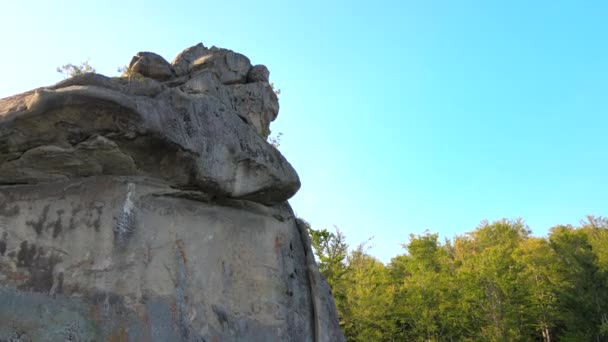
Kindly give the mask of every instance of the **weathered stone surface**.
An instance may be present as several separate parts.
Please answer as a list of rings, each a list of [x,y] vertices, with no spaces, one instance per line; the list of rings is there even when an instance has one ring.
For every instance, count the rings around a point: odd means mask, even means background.
[[[310,265],[310,247],[299,231],[288,204],[266,206],[247,201],[229,200],[200,202],[184,198],[182,192],[156,180],[128,177],[101,176],[39,185],[3,186],[0,191],[0,234],[5,244],[0,255],[0,340],[18,335],[31,340],[82,341],[340,341],[341,337],[331,297],[314,264]]]
[[[48,88],[55,90],[72,86],[93,86],[110,89],[127,95],[136,96],[143,96],[154,97],[167,89],[167,86],[162,83],[150,78],[137,79],[136,81],[126,78],[111,78],[103,75],[92,73],[84,73],[62,81]],[[14,96],[14,98],[22,97],[30,93],[25,93],[20,95]],[[0,99],[0,103],[6,99]],[[2,110],[2,106],[0,104],[0,110]]]
[[[247,81],[251,83],[254,82],[269,82],[269,71],[266,66],[262,65],[254,65],[249,71],[247,77]]]
[[[222,84],[246,83],[249,71],[252,67],[249,60],[246,56],[234,52],[230,50],[215,48],[212,47],[209,53],[198,58],[191,63],[191,67],[192,71],[197,71],[210,72],[214,74]]]
[[[186,49],[176,56],[173,61],[172,64],[175,71],[176,75],[181,76],[188,74],[191,70],[191,63],[201,57],[209,53],[209,49],[208,49],[201,43]]]
[[[138,73],[146,77],[158,80],[165,80],[173,76],[174,74],[171,64],[158,54],[150,52],[140,52],[135,56],[133,57],[128,67],[133,73]]]
[[[186,189],[193,188],[219,196],[248,199],[264,203],[276,203],[286,200],[298,190],[300,183],[296,172],[280,153],[266,142],[270,122],[275,119],[278,112],[278,100],[267,82],[244,83],[250,66],[247,58],[228,50],[212,48],[206,61],[194,60],[195,69],[186,80],[170,80],[166,83],[160,83],[150,78],[137,79],[109,78],[101,75],[87,74],[63,81],[52,87],[39,89],[9,98],[0,100],[0,184],[31,183],[103,174],[139,175],[157,177],[170,182],[176,187]],[[114,147],[112,151],[83,155],[84,147],[80,146],[86,139],[101,139]],[[117,169],[115,164],[130,161],[124,167]],[[153,55],[139,53],[140,61]],[[37,158],[43,154],[50,157]]]
[[[234,107],[240,116],[246,118],[247,122],[254,126],[257,132],[261,132],[262,136],[267,137],[270,133],[268,129],[270,123],[276,119],[279,111],[279,106],[277,96],[271,86],[266,82],[256,82],[258,83],[238,84],[230,86],[232,95],[231,99]]]
[[[306,227],[296,221],[287,201],[300,187],[299,177],[284,157],[266,141],[270,124],[279,112],[278,100],[268,82],[268,70],[262,66],[252,67],[247,57],[225,49],[205,48],[201,43],[182,52],[171,65],[154,53],[139,53],[130,65],[133,72],[123,79],[94,74],[79,75],[56,84],[0,100],[0,341],[343,341],[331,293],[315,264]]]
[[[9,179],[14,183],[35,183],[41,181],[52,181],[103,174],[116,175],[137,175],[137,167],[133,159],[121,151],[116,143],[101,136],[95,136],[72,147],[62,147],[51,145],[35,147],[24,152],[19,158],[0,164],[0,179]]]

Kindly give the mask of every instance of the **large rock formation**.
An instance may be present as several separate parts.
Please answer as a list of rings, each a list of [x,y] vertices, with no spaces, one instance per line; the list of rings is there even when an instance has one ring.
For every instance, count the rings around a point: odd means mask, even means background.
[[[83,74],[56,84],[0,100],[0,340],[40,341],[342,341],[331,295],[314,262],[307,232],[295,218],[287,201],[301,186],[294,168],[266,140],[270,123],[278,114],[278,100],[268,82],[269,70],[263,65],[252,66],[248,58],[232,51],[198,44],[180,53],[171,64],[157,54],[142,51],[133,58],[123,78],[110,78],[96,74]]]

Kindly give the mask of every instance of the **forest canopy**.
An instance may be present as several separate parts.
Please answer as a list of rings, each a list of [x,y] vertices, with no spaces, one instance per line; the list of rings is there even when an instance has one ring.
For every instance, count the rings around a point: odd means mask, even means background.
[[[577,226],[561,225],[553,227],[546,237],[534,237],[523,220],[502,220],[490,223],[485,221],[472,231],[441,242],[437,234],[427,232],[421,235],[410,234],[408,242],[403,244],[404,253],[396,256],[386,265],[368,253],[365,242],[350,250],[340,229],[334,231],[309,229],[319,268],[332,289],[339,315],[340,325],[349,341],[608,341],[608,218],[589,216]]]

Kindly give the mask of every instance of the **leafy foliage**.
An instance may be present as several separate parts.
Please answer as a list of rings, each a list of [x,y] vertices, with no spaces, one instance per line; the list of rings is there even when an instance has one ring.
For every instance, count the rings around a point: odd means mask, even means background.
[[[270,86],[274,92],[277,96],[281,94],[281,89],[275,89],[275,87],[274,82],[269,82]]]
[[[123,77],[128,79],[129,80],[145,81],[145,77],[144,76],[125,65],[126,66],[118,67],[116,72],[120,73],[120,77]]]
[[[276,136],[270,135],[269,134],[268,141],[271,145],[277,149],[280,147],[282,137],[283,133],[279,132]]]
[[[63,74],[65,78],[68,78],[87,73],[95,73],[96,71],[89,63],[89,59],[86,60],[79,65],[76,65],[69,63],[59,67],[55,70],[59,73]]]
[[[334,232],[309,229],[320,270],[332,288],[342,328],[348,341],[608,341],[608,220],[601,217],[588,217],[579,227],[559,226],[553,227],[547,237],[530,237],[530,230],[522,220],[502,220],[490,223],[485,221],[473,231],[442,243],[436,234],[410,235],[409,242],[402,244],[406,252],[393,258],[389,264],[385,265],[367,253],[365,243],[352,250],[347,247],[344,234],[336,228]]]

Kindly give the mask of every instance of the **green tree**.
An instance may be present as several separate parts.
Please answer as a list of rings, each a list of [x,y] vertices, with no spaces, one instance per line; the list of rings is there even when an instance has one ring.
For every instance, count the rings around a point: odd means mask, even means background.
[[[335,226],[335,234],[325,229],[315,230],[307,223],[308,230],[311,237],[312,248],[321,273],[331,288],[339,318],[341,318],[346,310],[346,298],[345,289],[347,285],[345,282],[344,276],[347,271],[346,264],[346,259],[348,252],[348,246],[345,241],[345,235]]]
[[[392,259],[390,266],[395,286],[394,308],[392,317],[395,325],[393,339],[413,341],[442,341],[457,338],[462,335],[460,314],[458,306],[459,296],[457,285],[454,281],[454,263],[447,246],[443,246],[439,243],[437,234],[431,234],[427,232],[423,235],[410,235],[409,243],[402,245],[408,253]]]
[[[87,73],[95,73],[96,71],[89,63],[90,59],[86,60],[79,65],[75,65],[70,63],[64,65],[56,68],[56,72],[63,74],[65,78],[68,78]]]
[[[440,244],[437,234],[410,235],[409,242],[403,245],[406,252],[393,258],[388,267],[370,255],[364,243],[350,252],[341,231],[310,230],[316,257],[322,272],[329,282],[335,297],[341,326],[349,341],[602,341],[608,341],[608,219],[590,216],[579,227],[565,226],[553,227],[547,238],[531,237],[529,229],[522,220],[502,220],[490,223],[486,221],[470,232]]]
[[[592,246],[592,249],[597,258],[597,266],[604,272],[608,272],[608,218],[602,217],[587,216],[586,220],[581,221],[581,229],[587,234],[589,244]]]
[[[540,334],[544,342],[554,341],[556,328],[562,323],[564,318],[558,306],[558,290],[570,285],[558,268],[559,256],[551,247],[546,238],[530,238],[522,241],[514,252],[514,259],[523,266],[518,275],[517,283],[523,288],[527,289],[527,297],[524,303],[526,314],[531,317],[530,324],[530,329]]]
[[[577,229],[571,226],[559,226],[552,228],[549,236],[550,244],[557,254],[559,261],[558,265],[559,271],[567,280],[566,285],[558,288],[558,299],[559,309],[565,318],[562,326],[558,328],[557,335],[560,341],[608,341],[608,275],[603,269],[606,265],[600,265],[598,256],[595,252],[589,235],[597,228],[592,225],[587,225]],[[603,241],[604,245],[608,241]]]
[[[271,145],[277,149],[280,147],[283,133],[279,132],[276,136],[270,135],[268,136],[267,140]]]
[[[347,269],[345,263],[348,251],[348,246],[345,241],[345,235],[335,226],[335,234],[325,229],[317,230],[312,229],[309,224],[309,231],[311,238],[311,242],[320,271],[331,286],[336,286]]]
[[[533,338],[526,327],[530,325],[530,316],[525,309],[527,294],[526,289],[518,283],[518,276],[524,267],[514,259],[513,254],[521,242],[527,239],[530,232],[529,228],[520,220],[502,220],[491,223],[484,222],[473,232],[455,239],[454,246],[455,261],[459,264],[456,280],[461,285],[462,304],[461,308],[471,339],[475,340],[496,341],[525,341]]]
[[[345,304],[342,310],[340,319],[341,326],[348,341],[389,341],[394,328],[392,313],[394,291],[389,270],[384,264],[368,254],[364,243],[349,253],[347,260],[347,269],[344,275],[344,284]]]

